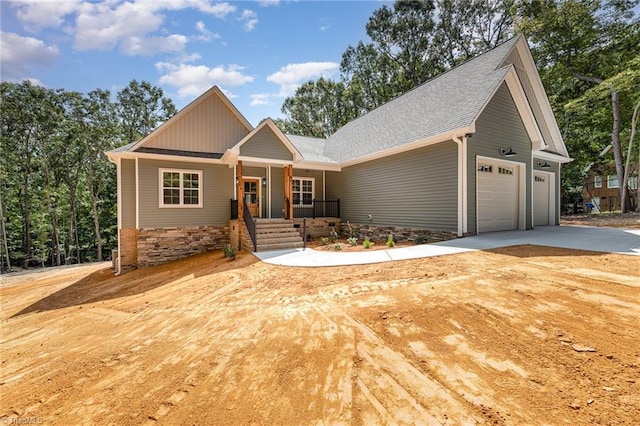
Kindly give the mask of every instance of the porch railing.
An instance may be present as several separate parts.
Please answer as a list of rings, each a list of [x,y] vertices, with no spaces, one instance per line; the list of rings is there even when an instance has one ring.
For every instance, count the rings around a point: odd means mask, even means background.
[[[256,226],[256,220],[252,216],[250,212],[249,208],[245,200],[243,200],[243,219],[253,243],[254,249],[257,250]]]
[[[340,199],[334,200],[318,200],[314,199],[310,205],[294,205],[293,208],[294,218],[305,218],[329,217],[340,218]]]

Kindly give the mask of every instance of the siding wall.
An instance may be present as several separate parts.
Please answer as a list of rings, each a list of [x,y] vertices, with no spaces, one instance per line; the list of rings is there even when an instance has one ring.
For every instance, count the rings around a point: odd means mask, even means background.
[[[135,180],[135,160],[129,159],[121,159],[121,179],[122,177],[121,188],[122,213],[121,224],[122,228],[136,228],[136,203]]]
[[[475,233],[477,228],[476,217],[476,191],[477,187],[476,156],[482,156],[526,164],[525,176],[526,180],[526,202],[525,223],[526,229],[531,229],[532,225],[531,214],[531,158],[531,143],[513,100],[504,82],[476,122],[476,133],[468,141],[468,229],[469,233]],[[518,154],[514,157],[506,158],[500,155],[500,149],[510,147]]]
[[[354,223],[440,230],[457,231],[457,145],[451,141],[344,168],[341,172],[327,172],[327,199],[341,198],[341,222],[350,221]],[[367,218],[370,213],[374,217],[370,223]]]
[[[144,146],[148,147],[212,153],[222,153],[233,146],[250,132],[218,96],[214,94],[204,100],[181,118]]]
[[[264,127],[250,139],[240,147],[240,155],[251,157],[293,161],[293,155],[288,149],[276,136],[271,129],[267,127]]]
[[[280,167],[271,167],[271,194],[272,198],[271,202],[272,218],[284,218],[284,169]]]
[[[533,169],[541,171],[549,172],[554,174],[555,183],[555,187],[552,189],[556,192],[551,196],[555,196],[555,213],[554,224],[559,225],[560,220],[561,200],[560,196],[561,186],[561,182],[560,163],[553,162],[547,161],[551,166],[551,168],[543,169],[538,167],[537,163],[545,161],[534,158],[533,163]]]
[[[233,189],[235,181],[233,170],[225,165],[210,165],[198,163],[187,163],[171,161],[145,160],[140,159],[139,164],[139,228],[177,227],[184,226],[214,226],[227,225],[230,218],[230,201],[233,196]],[[203,198],[203,208],[159,208],[159,168],[169,168],[195,170],[203,170],[203,178],[201,194]]]

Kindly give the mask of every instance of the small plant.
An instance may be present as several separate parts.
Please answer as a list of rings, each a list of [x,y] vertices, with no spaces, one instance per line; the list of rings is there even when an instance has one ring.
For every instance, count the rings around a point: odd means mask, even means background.
[[[391,248],[395,246],[395,242],[393,236],[393,234],[389,234],[387,239],[386,244],[389,248]]]
[[[363,242],[363,246],[365,249],[369,249],[375,244],[368,238],[370,237],[365,237],[365,238]]]
[[[339,237],[338,234],[335,230],[336,229],[332,229],[330,232],[329,237],[332,243],[337,241]]]
[[[329,241],[329,238],[327,237],[321,237],[321,241],[322,245],[327,245]]]
[[[428,242],[428,237],[424,235],[418,235],[414,240],[414,244],[418,245],[425,244]]]
[[[356,246],[357,244],[357,238],[355,237],[351,237],[347,239],[347,244],[348,242],[349,246]]]
[[[336,242],[333,246],[333,249],[337,251],[341,250],[342,248],[342,246],[340,242]]]
[[[230,244],[225,244],[223,247],[224,257],[229,257],[231,261],[232,260],[235,260],[236,252],[237,254],[237,249],[235,248]]]

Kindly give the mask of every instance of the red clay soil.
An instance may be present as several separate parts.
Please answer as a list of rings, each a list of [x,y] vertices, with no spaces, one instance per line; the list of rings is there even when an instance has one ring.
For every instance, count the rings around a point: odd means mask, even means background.
[[[0,285],[2,341],[0,380],[0,417],[6,422],[36,422],[55,425],[97,424],[272,425],[328,424],[590,424],[633,425],[640,419],[640,263],[636,257],[531,246],[353,267],[295,268],[267,265],[244,251],[232,262],[216,252],[114,276],[108,264],[94,264],[3,277]]]

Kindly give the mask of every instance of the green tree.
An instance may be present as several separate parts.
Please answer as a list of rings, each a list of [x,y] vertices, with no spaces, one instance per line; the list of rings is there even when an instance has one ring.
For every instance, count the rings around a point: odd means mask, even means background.
[[[575,187],[583,176],[581,172],[586,164],[593,161],[607,144],[600,138],[594,138],[608,133],[618,176],[622,179],[625,174],[624,161],[620,136],[629,129],[634,94],[638,93],[637,88],[621,86],[617,76],[634,67],[634,55],[640,42],[639,22],[633,15],[632,7],[639,1],[560,0],[535,0],[520,3],[517,28],[525,34],[533,44],[533,52],[545,83],[553,96],[553,106],[565,129],[565,136],[571,154],[578,160],[568,167],[566,185]],[[576,115],[580,111],[593,118],[590,125],[583,120],[576,120]],[[628,199],[622,199],[622,184],[620,194],[624,211],[628,206]],[[607,90],[607,101],[594,94]],[[589,93],[591,88],[599,85],[601,89]],[[587,143],[571,136],[586,138]],[[571,102],[586,96],[583,102]],[[607,110],[609,118],[602,116]]]
[[[134,79],[121,91],[117,94],[118,108],[118,114],[121,121],[124,137],[127,143],[134,142],[147,135],[158,126],[176,114],[177,111],[172,101],[168,98],[164,97],[164,93],[161,88],[153,86],[149,83],[145,81],[139,82]]]

